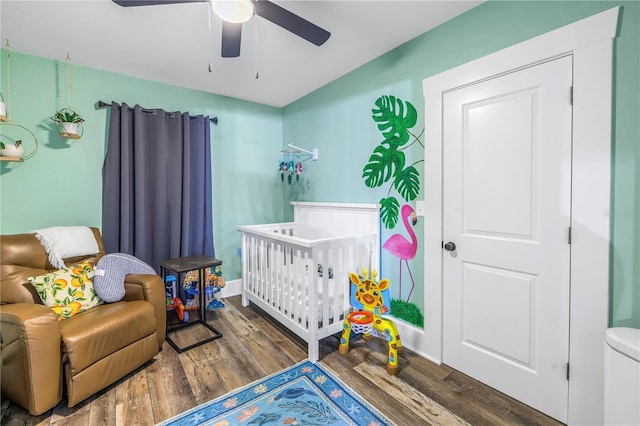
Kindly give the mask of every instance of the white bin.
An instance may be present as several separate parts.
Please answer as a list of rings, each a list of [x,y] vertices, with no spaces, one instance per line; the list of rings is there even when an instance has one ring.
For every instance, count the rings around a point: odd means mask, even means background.
[[[606,330],[605,346],[604,387],[604,425],[640,425],[640,330],[636,329],[619,327]]]

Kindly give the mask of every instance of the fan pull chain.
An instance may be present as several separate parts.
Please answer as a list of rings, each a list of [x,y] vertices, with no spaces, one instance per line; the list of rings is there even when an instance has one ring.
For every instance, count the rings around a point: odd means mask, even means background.
[[[211,73],[213,69],[212,64],[212,42],[211,37],[212,39],[211,24],[211,16],[212,12],[211,7],[208,7],[208,50],[207,55],[209,58],[208,71]]]
[[[259,70],[258,72],[259,64],[259,59],[258,38],[258,21],[257,17],[254,17],[255,25],[255,45],[256,47],[255,52],[256,64],[255,79],[259,79]]]

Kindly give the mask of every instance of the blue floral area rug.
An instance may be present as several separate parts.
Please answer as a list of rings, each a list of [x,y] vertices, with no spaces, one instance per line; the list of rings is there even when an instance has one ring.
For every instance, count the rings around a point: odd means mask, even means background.
[[[304,361],[296,365],[189,410],[163,422],[159,425],[197,425],[220,426],[245,425],[349,425],[378,426],[392,424],[384,416],[338,379],[319,365]]]

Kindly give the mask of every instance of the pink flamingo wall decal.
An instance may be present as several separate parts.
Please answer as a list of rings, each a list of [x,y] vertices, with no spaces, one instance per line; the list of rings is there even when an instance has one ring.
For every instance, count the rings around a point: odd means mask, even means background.
[[[406,301],[408,303],[415,285],[411,270],[407,261],[415,258],[417,250],[418,244],[415,233],[409,223],[409,218],[411,218],[411,225],[415,226],[417,219],[414,209],[408,204],[404,204],[401,210],[401,217],[406,230],[411,239],[411,242],[399,234],[394,234],[383,244],[383,248],[394,256],[399,258],[400,262],[399,268],[400,272],[399,283],[399,298],[402,299],[402,261],[404,260],[408,270],[411,279],[412,285],[409,295]]]

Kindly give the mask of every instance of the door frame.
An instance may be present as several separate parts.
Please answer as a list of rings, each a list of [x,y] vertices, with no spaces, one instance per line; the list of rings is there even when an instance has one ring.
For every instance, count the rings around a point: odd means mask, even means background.
[[[590,424],[603,422],[603,341],[608,324],[610,219],[606,212],[610,209],[613,45],[617,29],[618,6],[423,80],[423,92],[425,99],[425,224],[424,231],[425,329],[416,348],[420,354],[437,363],[442,363],[443,288],[443,249],[443,186],[442,107],[443,93],[562,56],[573,55],[573,89],[572,212],[570,330],[570,371],[568,413],[568,424]]]

